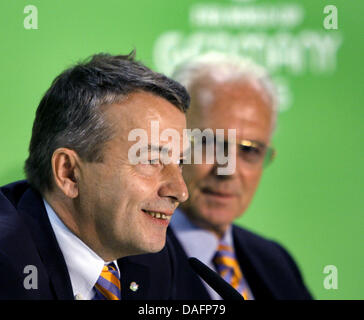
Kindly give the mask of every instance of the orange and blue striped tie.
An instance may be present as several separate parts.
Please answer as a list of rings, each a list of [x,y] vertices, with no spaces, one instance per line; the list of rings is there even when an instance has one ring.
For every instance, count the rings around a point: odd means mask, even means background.
[[[249,300],[250,296],[246,283],[243,279],[243,275],[240,268],[232,247],[223,243],[220,243],[214,258],[213,261],[217,270],[221,277],[233,287],[243,296],[245,300]]]
[[[101,274],[98,279],[94,287],[96,293],[93,300],[121,300],[121,287],[117,269],[114,263],[110,263],[109,265],[105,265],[102,270]]]

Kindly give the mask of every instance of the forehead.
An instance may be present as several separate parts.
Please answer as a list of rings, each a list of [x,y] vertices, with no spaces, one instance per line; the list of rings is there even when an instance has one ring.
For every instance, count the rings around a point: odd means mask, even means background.
[[[160,131],[168,128],[181,131],[185,128],[186,122],[184,113],[175,106],[165,99],[161,97],[145,91],[138,91],[130,94],[119,102],[106,107],[104,112],[107,120],[110,122],[114,129],[116,131],[122,136],[127,136],[130,131],[134,129],[142,129],[150,131],[152,121],[158,121]]]
[[[259,88],[253,84],[246,82],[229,82],[227,83],[211,83],[204,85],[196,86],[191,93],[191,108],[188,117],[188,127],[201,129],[205,128],[220,129],[236,129],[238,138],[257,140],[267,143],[269,142],[272,126],[272,120],[273,114],[270,100]]]

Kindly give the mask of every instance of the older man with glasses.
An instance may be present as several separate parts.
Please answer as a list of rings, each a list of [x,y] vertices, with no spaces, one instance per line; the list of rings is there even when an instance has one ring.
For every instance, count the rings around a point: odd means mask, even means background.
[[[198,143],[203,145],[200,149],[204,155],[202,163],[184,166],[183,173],[191,197],[175,212],[169,232],[176,248],[180,262],[175,285],[177,299],[222,299],[215,291],[195,274],[188,264],[186,257],[196,257],[218,273],[247,299],[310,299],[311,295],[306,288],[297,266],[286,250],[276,243],[237,226],[232,222],[246,211],[257,189],[263,170],[273,158],[275,153],[271,145],[271,140],[277,118],[277,101],[273,83],[263,68],[259,67],[249,60],[213,53],[209,53],[190,60],[175,70],[174,78],[186,87],[191,97],[191,107],[187,115],[187,125],[189,129],[211,130],[216,134],[214,139],[216,155],[215,161],[207,161],[207,139],[200,139]],[[235,129],[234,170],[226,174],[219,174],[219,169],[227,166],[216,161],[219,152],[226,152],[229,146],[228,130]],[[217,131],[225,133],[222,139],[216,136]]]

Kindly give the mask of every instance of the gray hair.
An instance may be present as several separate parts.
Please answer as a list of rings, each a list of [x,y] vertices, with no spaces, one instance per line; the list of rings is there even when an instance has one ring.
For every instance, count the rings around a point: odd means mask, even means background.
[[[29,156],[25,163],[25,173],[30,185],[40,192],[52,189],[52,173],[51,158],[56,149],[62,147],[75,150],[82,159],[91,162],[103,162],[103,145],[113,137],[113,130],[101,111],[101,107],[117,102],[133,92],[140,90],[150,92],[167,100],[183,112],[189,108],[189,96],[184,87],[175,81],[151,70],[141,63],[134,60],[135,52],[126,55],[120,55],[98,54],[62,72],[54,81],[41,100],[36,112],[29,149]]]
[[[203,79],[210,79],[217,83],[223,83],[233,81],[247,81],[264,92],[270,100],[273,112],[272,122],[272,128],[275,128],[278,111],[278,96],[276,87],[267,71],[263,67],[258,65],[249,58],[234,55],[230,55],[218,52],[210,52],[193,57],[178,66],[173,73],[172,77],[186,87],[189,93],[197,83]]]

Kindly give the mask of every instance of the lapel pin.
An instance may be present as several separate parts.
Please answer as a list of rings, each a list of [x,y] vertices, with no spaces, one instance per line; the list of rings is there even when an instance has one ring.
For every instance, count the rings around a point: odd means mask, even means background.
[[[136,292],[138,290],[139,286],[136,282],[131,282],[130,284],[130,288],[129,286],[130,290],[132,290],[134,292]]]

